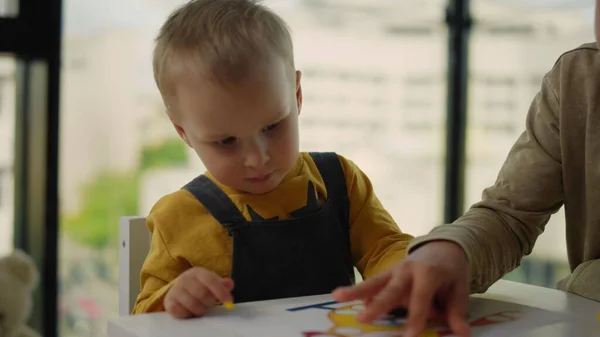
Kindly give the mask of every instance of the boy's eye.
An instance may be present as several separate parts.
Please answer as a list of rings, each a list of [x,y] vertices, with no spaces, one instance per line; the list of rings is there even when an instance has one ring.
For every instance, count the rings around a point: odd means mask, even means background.
[[[219,145],[230,145],[234,143],[236,139],[234,138],[236,137],[229,137],[227,138],[226,138],[216,142]]]
[[[280,122],[269,125],[262,130],[266,131],[271,131],[275,129],[279,126]]]

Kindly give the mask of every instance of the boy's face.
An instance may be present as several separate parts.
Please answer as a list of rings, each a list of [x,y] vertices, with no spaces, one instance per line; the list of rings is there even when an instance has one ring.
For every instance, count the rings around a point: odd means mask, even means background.
[[[204,79],[184,80],[176,88],[178,112],[171,115],[174,126],[183,140],[194,149],[210,173],[221,183],[237,190],[254,194],[264,194],[276,188],[297,161],[299,144],[298,117],[301,109],[302,97],[299,72],[295,73],[295,80],[290,78],[289,69],[281,58],[275,58],[260,73],[237,83],[224,85]]]

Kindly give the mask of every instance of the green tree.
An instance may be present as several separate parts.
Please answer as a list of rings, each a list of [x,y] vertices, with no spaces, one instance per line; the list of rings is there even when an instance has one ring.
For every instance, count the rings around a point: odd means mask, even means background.
[[[139,188],[140,176],[144,171],[154,168],[174,167],[184,165],[188,161],[186,145],[180,139],[170,139],[156,146],[143,147],[140,162],[139,169],[127,174],[121,174],[106,172],[99,174],[97,178],[83,187],[82,196],[82,206],[80,212],[71,216],[67,215],[62,218],[62,228],[71,239],[91,248],[99,250],[111,245],[118,240],[118,217],[138,214]]]
[[[179,139],[170,139],[156,146],[147,146],[142,149],[142,153],[140,167],[142,171],[147,169],[180,166],[187,164],[188,160],[187,153],[187,149],[185,143]]]
[[[102,249],[118,240],[118,220],[120,216],[137,214],[138,210],[139,179],[137,174],[117,174],[103,173],[97,179],[84,187],[82,195],[82,209],[77,215],[64,217],[62,223],[63,228],[72,239],[92,248],[97,249]]]

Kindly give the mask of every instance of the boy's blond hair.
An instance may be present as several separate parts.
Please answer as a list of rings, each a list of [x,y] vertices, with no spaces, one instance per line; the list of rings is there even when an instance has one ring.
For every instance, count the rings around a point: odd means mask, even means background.
[[[283,19],[261,4],[259,0],[192,0],[172,13],[162,27],[156,39],[153,62],[154,77],[167,108],[172,109],[170,102],[174,92],[175,83],[180,76],[200,76],[223,83],[238,81],[257,71],[275,55],[283,58],[294,73],[295,72],[292,40],[289,28]]]

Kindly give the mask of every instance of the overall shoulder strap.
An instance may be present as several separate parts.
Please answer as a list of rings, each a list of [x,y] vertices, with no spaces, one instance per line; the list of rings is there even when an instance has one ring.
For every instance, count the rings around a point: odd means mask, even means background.
[[[233,202],[214,182],[204,175],[201,175],[196,178],[184,186],[183,188],[191,193],[211,214],[218,222],[229,230],[229,226],[242,223],[246,221],[243,215]]]
[[[311,152],[310,155],[314,161],[324,181],[327,191],[328,196],[332,196],[343,197],[347,196],[346,178],[338,155],[334,152]]]

